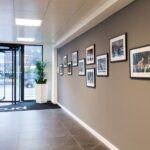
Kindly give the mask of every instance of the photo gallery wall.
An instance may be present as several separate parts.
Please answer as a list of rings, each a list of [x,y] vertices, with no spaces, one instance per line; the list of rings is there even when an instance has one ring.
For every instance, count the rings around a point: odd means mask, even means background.
[[[78,58],[78,51],[73,52],[71,57],[71,61],[68,61],[68,55],[63,56],[63,64],[59,64],[59,73],[61,76],[64,75],[64,68],[68,68],[68,75],[72,75],[72,71],[73,67],[77,67],[78,65],[78,75],[81,76],[86,76],[86,83],[87,87],[90,87],[95,88],[96,86],[96,76],[104,77],[108,77],[109,75],[109,60],[108,56],[110,56],[110,62],[113,63],[125,61],[127,61],[127,33],[125,33],[121,35],[110,39],[110,48],[109,53],[101,54],[97,56],[95,56],[95,49],[96,45],[95,44],[91,45],[85,49],[85,58],[79,59]],[[144,46],[136,48],[130,49],[130,77],[136,79],[150,79],[150,45],[146,45],[148,46]],[[95,64],[96,62],[96,68],[86,68],[86,65],[91,65]]]

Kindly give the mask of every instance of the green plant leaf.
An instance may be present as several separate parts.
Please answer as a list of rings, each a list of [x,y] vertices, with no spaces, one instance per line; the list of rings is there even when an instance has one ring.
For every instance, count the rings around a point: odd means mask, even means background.
[[[41,61],[37,61],[35,64],[36,68],[35,69],[35,80],[37,84],[45,84],[47,82],[45,70],[47,65],[47,62]]]

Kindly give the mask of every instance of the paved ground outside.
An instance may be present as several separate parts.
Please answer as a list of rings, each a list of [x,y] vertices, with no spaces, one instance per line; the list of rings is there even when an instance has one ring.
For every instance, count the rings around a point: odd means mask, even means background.
[[[25,95],[25,100],[31,100],[35,99],[35,88],[33,87],[34,88],[29,88],[25,87],[24,90],[25,90],[24,97]],[[8,101],[12,99],[12,86],[10,85],[5,85],[5,100],[9,100]],[[0,85],[0,100],[3,96],[4,98],[4,86],[2,85]],[[17,88],[17,96],[19,99],[19,91]]]

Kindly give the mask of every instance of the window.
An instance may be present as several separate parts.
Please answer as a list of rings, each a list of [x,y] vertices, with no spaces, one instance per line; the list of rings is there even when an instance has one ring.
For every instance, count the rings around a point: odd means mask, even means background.
[[[40,60],[41,62],[43,55],[42,56],[43,50],[43,46],[33,46],[25,45],[24,48],[24,100],[34,100],[36,99],[35,92],[35,81],[34,79],[35,75],[34,70],[35,72],[35,65],[36,61]]]

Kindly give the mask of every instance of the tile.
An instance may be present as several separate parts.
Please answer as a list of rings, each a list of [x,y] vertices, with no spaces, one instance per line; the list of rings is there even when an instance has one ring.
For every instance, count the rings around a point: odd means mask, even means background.
[[[88,136],[80,135],[76,135],[78,136],[73,136],[75,140],[76,140],[78,144],[82,145],[89,144],[95,144],[95,146],[98,142],[98,140],[94,137],[92,135]]]
[[[9,142],[11,141],[7,142],[9,141],[1,143],[0,144],[0,150],[18,150],[18,147],[17,142]]]
[[[77,146],[78,145],[76,141],[74,140],[75,139],[69,136],[64,136],[66,137],[60,137],[52,138],[49,140],[49,144],[50,148],[60,148],[61,150],[61,147],[70,146]]]
[[[44,128],[41,130],[42,129],[38,130],[30,131],[22,132],[18,133],[18,137],[23,140],[30,140],[39,139],[43,138],[42,139],[46,138],[55,137],[63,137],[68,135],[69,134],[67,130],[63,127],[59,128],[50,128],[44,129]]]
[[[37,150],[44,149],[42,150],[60,149],[67,146],[77,146],[77,144],[75,140],[72,137],[66,136],[62,137],[48,138],[40,138],[33,140],[18,140],[19,150],[23,150],[26,149],[24,150],[34,149],[32,150],[37,149]]]
[[[96,146],[96,144],[84,144],[86,145],[81,145],[82,150],[90,150]]]
[[[41,110],[21,112],[8,112],[0,113],[0,150],[109,150],[101,143],[90,133],[82,127],[74,120],[62,110],[60,109],[56,109],[58,110]]]
[[[80,124],[76,125],[76,127],[73,127],[67,128],[72,135],[75,136],[83,135],[87,136],[91,136],[91,133],[84,128],[80,125],[78,125]]]
[[[92,134],[82,127],[80,126],[76,127],[70,128],[68,130],[73,137],[77,142],[77,143],[81,145],[85,145],[90,144],[95,145],[100,142],[99,141],[99,140],[92,135]]]
[[[97,143],[99,144],[89,144],[81,145],[82,150],[111,150],[109,149],[102,143]]]
[[[90,150],[111,150],[105,146],[105,145],[101,143],[102,144],[99,144],[95,147]]]

